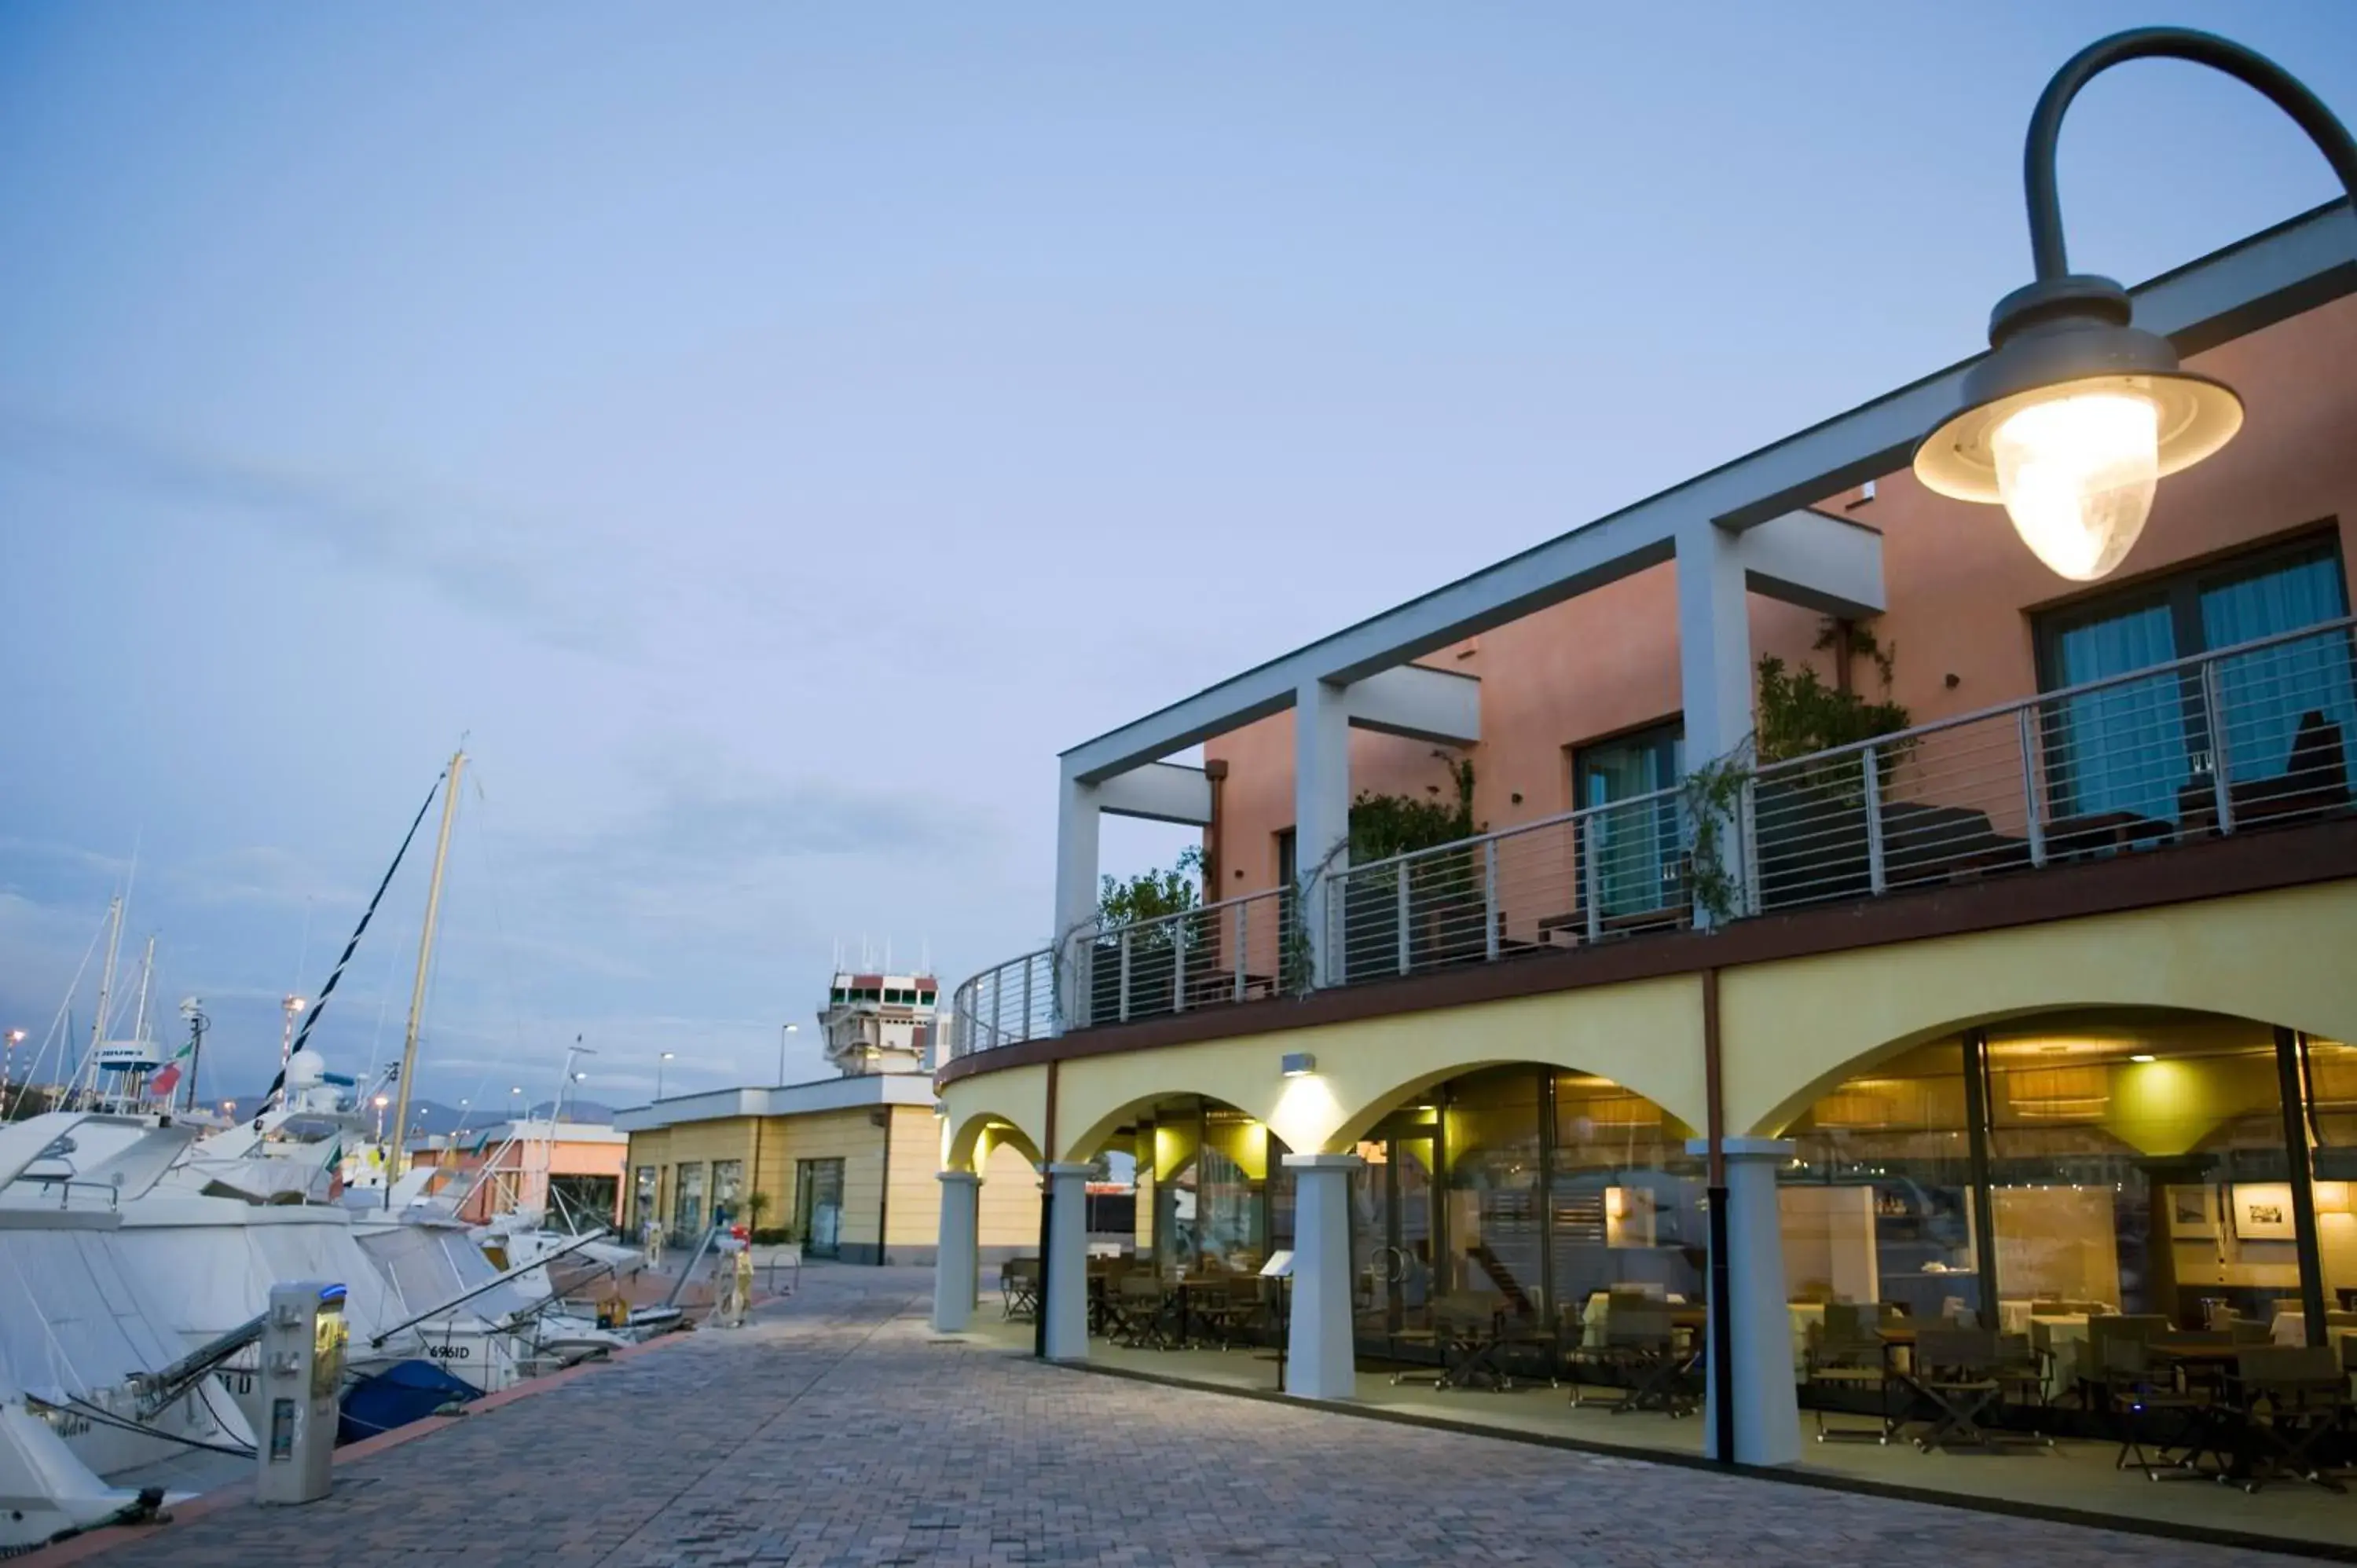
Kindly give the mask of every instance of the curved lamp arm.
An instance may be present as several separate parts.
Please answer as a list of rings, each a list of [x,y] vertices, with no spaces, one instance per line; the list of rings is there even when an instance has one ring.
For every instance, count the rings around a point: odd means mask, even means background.
[[[2029,220],[2037,278],[2044,283],[2069,274],[2057,184],[2056,156],[2061,124],[2071,102],[2083,87],[2107,68],[2134,59],[2169,58],[2208,66],[2249,84],[2287,113],[2309,136],[2334,169],[2353,205],[2357,203],[2357,143],[2314,92],[2270,59],[2228,39],[2196,30],[2174,27],[2149,27],[2124,31],[2091,44],[2065,63],[2047,86],[2033,113],[2025,150],[2025,184]]]

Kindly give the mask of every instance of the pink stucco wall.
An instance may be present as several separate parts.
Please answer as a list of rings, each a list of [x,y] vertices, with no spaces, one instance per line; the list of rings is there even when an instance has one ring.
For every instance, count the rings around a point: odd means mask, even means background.
[[[2035,613],[2309,528],[2338,523],[2344,565],[2357,555],[2357,298],[2338,301],[2197,357],[2189,365],[2226,381],[2244,397],[2248,418],[2241,436],[2211,461],[2163,482],[2147,529],[2120,573],[2085,591],[2050,574],[2018,541],[2000,510],[1953,503],[1923,490],[1905,469],[1882,478],[1870,502],[1851,491],[1825,498],[1820,507],[1882,532],[1889,609],[1871,627],[1896,656],[1895,694],[1920,724],[2026,696],[2037,690],[2032,621]],[[1572,747],[1677,715],[1680,706],[1674,565],[1667,564],[1427,657],[1423,663],[1480,676],[1482,742],[1473,747],[1478,819],[1494,830],[1570,809]],[[1293,719],[1287,712],[1211,740],[1205,754],[1231,765],[1223,794],[1222,897],[1275,885],[1277,833],[1291,824]],[[1418,793],[1447,779],[1430,745],[1354,732],[1351,755],[1353,789]],[[1770,651],[1831,673],[1829,656],[1810,651],[1820,624],[1813,613],[1754,597],[1750,615],[1754,658]],[[1877,679],[1861,660],[1857,679],[1870,692]]]

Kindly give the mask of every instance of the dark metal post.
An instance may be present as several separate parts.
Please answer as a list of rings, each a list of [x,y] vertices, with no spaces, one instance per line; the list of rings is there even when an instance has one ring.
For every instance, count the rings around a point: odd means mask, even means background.
[[[1996,1240],[1994,1233],[1990,1139],[1991,1126],[1986,1030],[1967,1030],[1962,1042],[1970,1171],[1970,1197],[1975,1234],[1975,1264],[1977,1274],[1978,1320],[1985,1328],[1997,1327]]]
[[[1050,1241],[1052,1231],[1053,1179],[1043,1164],[1040,1167],[1040,1219],[1039,1285],[1035,1317],[1034,1359],[1047,1359],[1046,1326],[1047,1305],[1049,1298]]]
[[[1729,1190],[1724,1145],[1726,1134],[1720,1030],[1718,971],[1714,967],[1702,971],[1701,992],[1707,1147],[1706,1179],[1708,1270],[1706,1316],[1710,1343],[1705,1369],[1710,1390],[1717,1463],[1730,1466],[1736,1463],[1735,1384],[1732,1345]]]
[[[2295,1031],[2278,1026],[2274,1031],[2281,1106],[2295,1227],[2295,1236],[2305,1328],[2305,1343],[2311,1347],[2328,1344],[2319,1234],[2312,1181],[2313,1176],[2306,1112],[2306,1087],[2301,1060],[2301,1042]]]
[[[2270,100],[2305,131],[2332,167],[2353,202],[2357,202],[2357,143],[2314,92],[2270,59],[2230,40],[2194,29],[2158,27],[2123,31],[2093,43],[2068,60],[2050,81],[2035,108],[2024,148],[2025,191],[2036,274],[2040,283],[2061,279],[2069,274],[2056,175],[2056,153],[2062,119],[2073,98],[2091,80],[2112,66],[2137,59],[2168,58],[2207,66],[2243,81]]]

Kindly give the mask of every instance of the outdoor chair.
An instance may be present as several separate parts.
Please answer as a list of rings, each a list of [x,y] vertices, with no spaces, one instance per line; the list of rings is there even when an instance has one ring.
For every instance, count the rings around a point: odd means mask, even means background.
[[[1604,1402],[1612,1414],[1652,1409],[1677,1418],[1693,1412],[1695,1406],[1687,1373],[1690,1358],[1680,1354],[1669,1305],[1657,1299],[1615,1292],[1607,1298],[1602,1347],[1586,1352],[1587,1359],[1613,1370],[1626,1390],[1617,1401]],[[1595,1402],[1586,1398],[1576,1379],[1571,1397],[1574,1405]]]
[[[1869,1441],[1887,1445],[1898,1428],[1888,1402],[1890,1380],[1889,1346],[1878,1331],[1878,1315],[1874,1307],[1835,1302],[1826,1304],[1824,1321],[1811,1326],[1811,1344],[1806,1356],[1807,1378],[1813,1391],[1843,1395],[1868,1389],[1874,1391],[1879,1420],[1874,1428],[1829,1427],[1824,1402],[1815,1404],[1816,1442]]]
[[[2255,1493],[2265,1481],[2285,1476],[2341,1494],[2347,1488],[2329,1473],[2313,1451],[2320,1440],[2339,1427],[2350,1407],[2349,1383],[2339,1359],[2329,1348],[2269,1346],[2242,1347],[2236,1361],[2244,1395],[2245,1436],[2255,1445],[2265,1444],[2266,1452],[2252,1455],[2252,1465],[2242,1484],[2245,1493]]]
[[[1505,1342],[1499,1330],[1499,1305],[1497,1298],[1477,1293],[1453,1292],[1436,1298],[1430,1305],[1431,1338],[1441,1363],[1437,1370],[1395,1372],[1393,1384],[1428,1380],[1437,1390],[1483,1389],[1502,1391],[1512,1386],[1499,1359]]]
[[[2086,1337],[2078,1343],[2080,1357],[2072,1381],[2083,1407],[2091,1411],[2105,1408],[2108,1359],[2104,1347],[2109,1340],[2125,1338],[2147,1343],[2156,1334],[2166,1335],[2172,1326],[2169,1318],[2162,1315],[2111,1316],[2092,1316],[2088,1321]]]
[[[1174,1346],[1167,1328],[1167,1295],[1161,1281],[1151,1273],[1132,1273],[1118,1279],[1108,1297],[1109,1337],[1114,1343],[1135,1348],[1168,1349]]]
[[[1915,1351],[1916,1369],[1911,1380],[1936,1409],[1930,1429],[1916,1441],[1919,1451],[1927,1452],[1966,1444],[1986,1449],[1996,1446],[2002,1437],[1986,1424],[2007,1385],[1999,1374],[2001,1364],[1997,1335],[1979,1328],[1926,1327],[1919,1331]]]
[[[1036,1258],[1012,1258],[1001,1265],[1002,1317],[1010,1320],[1033,1318],[1039,1311],[1040,1290],[1040,1261]]]
[[[1189,1308],[1200,1337],[1213,1342],[1223,1351],[1240,1343],[1249,1343],[1250,1333],[1263,1308],[1262,1282],[1255,1276],[1238,1276],[1198,1285],[1189,1290]]]
[[[2116,1412],[2121,1444],[2115,1463],[2115,1469],[2138,1468],[2150,1479],[2193,1478],[2204,1474],[2198,1464],[2203,1453],[2214,1451],[2214,1419],[2219,1405],[2208,1394],[2180,1388],[2173,1372],[2152,1367],[2147,1345],[2136,1338],[2115,1337],[2104,1341],[2104,1402]],[[2173,1459],[2167,1454],[2167,1444],[2150,1436],[2148,1418],[2169,1414],[2178,1418],[2174,1438],[2181,1452]],[[2147,1442],[2158,1452],[2147,1454]]]

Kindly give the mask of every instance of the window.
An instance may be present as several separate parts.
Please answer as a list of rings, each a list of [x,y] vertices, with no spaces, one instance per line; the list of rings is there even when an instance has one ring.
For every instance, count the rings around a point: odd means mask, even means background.
[[[2060,819],[2122,812],[2174,823],[2213,779],[2213,755],[2222,748],[2230,782],[2241,785],[2285,773],[2302,726],[2337,725],[2346,757],[2357,763],[2357,696],[2352,696],[2348,639],[2321,634],[2222,660],[2216,667],[2215,692],[2223,724],[2213,725],[2198,671],[2169,671],[2064,699],[2043,720],[2050,811]],[[2087,683],[2343,618],[2349,612],[2338,542],[2329,537],[2204,567],[2052,613],[2038,624],[2041,687],[2050,691]]]
[[[839,1255],[842,1218],[844,1162],[841,1158],[797,1160],[796,1165],[797,1226],[809,1255],[824,1259]]]
[[[636,1183],[630,1219],[635,1225],[641,1227],[659,1214],[657,1169],[651,1165],[637,1167]]]
[[[714,1161],[712,1167],[712,1199],[716,1215],[725,1213],[732,1222],[738,1218],[737,1210],[742,1187],[743,1162],[738,1160]]]
[[[701,1235],[707,1222],[705,1202],[705,1166],[700,1163],[680,1165],[677,1168],[672,1228],[680,1239],[692,1239]]]
[[[1641,915],[1677,905],[1683,898],[1681,856],[1688,839],[1674,792],[1619,811],[1603,811],[1586,820],[1583,843],[1596,855],[1595,886],[1603,917]],[[1607,807],[1675,789],[1684,774],[1683,725],[1671,723],[1606,743],[1578,747],[1574,758],[1575,797],[1580,808]]]

